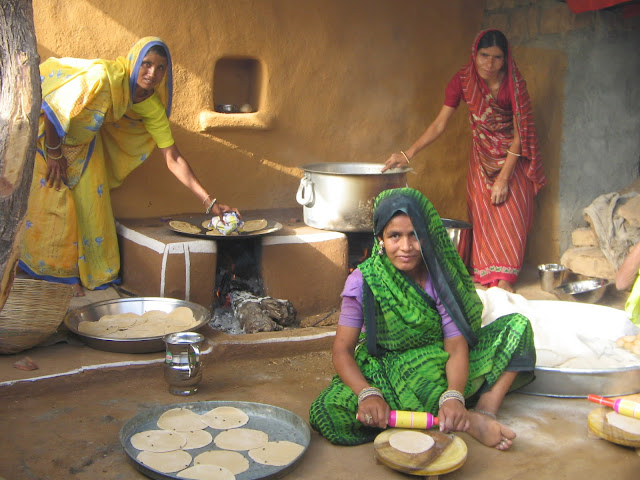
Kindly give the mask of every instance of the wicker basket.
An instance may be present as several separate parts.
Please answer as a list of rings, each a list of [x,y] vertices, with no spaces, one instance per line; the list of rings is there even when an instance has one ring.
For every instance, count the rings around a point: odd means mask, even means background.
[[[35,346],[46,339],[55,332],[63,320],[68,309],[73,293],[72,287],[66,284],[54,283],[40,280],[16,278],[4,306],[0,312],[0,354],[10,354],[19,352]]]

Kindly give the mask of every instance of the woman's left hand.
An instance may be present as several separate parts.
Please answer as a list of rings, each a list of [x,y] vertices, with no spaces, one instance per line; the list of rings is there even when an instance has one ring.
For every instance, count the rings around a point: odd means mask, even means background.
[[[508,181],[500,178],[497,178],[494,182],[491,189],[491,200],[492,204],[497,205],[503,203],[507,198],[509,191],[508,185]]]
[[[464,405],[455,399],[451,399],[443,403],[439,410],[438,418],[439,422],[440,431],[446,433],[452,431],[467,431],[470,426],[469,414]]]

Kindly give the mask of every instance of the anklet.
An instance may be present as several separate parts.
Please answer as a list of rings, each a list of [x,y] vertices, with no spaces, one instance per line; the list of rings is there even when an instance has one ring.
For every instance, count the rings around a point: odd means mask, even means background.
[[[497,420],[497,418],[496,414],[495,414],[481,410],[474,409],[475,412],[486,415],[490,417],[495,420]]]

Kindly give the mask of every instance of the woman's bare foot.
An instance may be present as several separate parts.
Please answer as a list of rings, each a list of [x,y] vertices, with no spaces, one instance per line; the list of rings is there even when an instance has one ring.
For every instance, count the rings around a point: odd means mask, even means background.
[[[508,292],[513,293],[515,293],[515,289],[511,283],[505,280],[499,280],[497,286]]]
[[[72,285],[73,289],[73,296],[76,297],[80,297],[85,296],[85,293],[81,285],[82,284],[77,283]]]
[[[488,415],[475,411],[469,411],[470,419],[470,426],[468,433],[486,446],[493,447],[499,450],[507,450],[511,445],[516,436],[515,432]]]

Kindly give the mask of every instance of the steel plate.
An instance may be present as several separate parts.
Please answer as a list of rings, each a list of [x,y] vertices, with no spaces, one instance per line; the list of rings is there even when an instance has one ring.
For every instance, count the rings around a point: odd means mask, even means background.
[[[102,316],[123,313],[135,313],[139,315],[152,310],[160,310],[168,313],[179,307],[187,307],[191,309],[198,324],[184,331],[195,331],[209,322],[211,318],[211,312],[203,306],[192,302],[177,299],[161,297],[135,297],[109,300],[98,302],[69,311],[64,319],[65,326],[89,346],[96,349],[119,353],[146,353],[164,351],[165,347],[163,336],[125,339],[102,337],[85,334],[78,331],[78,326],[81,321],[98,321]]]
[[[234,235],[209,235],[205,232],[209,231],[202,226],[203,222],[212,218],[210,215],[200,214],[188,215],[173,217],[167,220],[167,227],[171,230],[182,235],[211,240],[235,240],[259,237],[281,230],[283,227],[281,223],[271,220],[267,220],[267,227],[257,231],[245,233],[238,233]],[[188,233],[175,229],[169,225],[169,221],[185,221],[201,229],[199,233]],[[244,221],[253,220],[250,218],[243,218]]]
[[[236,475],[236,480],[274,479],[283,477],[299,463],[307,450],[311,437],[310,428],[302,418],[292,412],[275,406],[250,402],[224,401],[203,401],[197,402],[168,405],[157,407],[139,414],[128,421],[120,430],[120,441],[128,456],[138,470],[151,478],[158,480],[172,479],[181,480],[176,476],[178,472],[168,474],[157,471],[138,462],[136,458],[140,451],[132,446],[130,440],[133,435],[142,431],[159,429],[156,423],[160,415],[172,408],[187,408],[199,414],[203,414],[214,408],[222,406],[232,406],[243,410],[250,418],[245,427],[263,431],[269,435],[269,441],[287,440],[304,446],[303,452],[290,464],[282,467],[263,465],[253,461],[246,451],[240,451],[249,461],[250,468],[246,471]],[[208,450],[221,450],[213,443],[202,448],[189,450],[193,458]],[[205,428],[214,437],[223,430]]]

